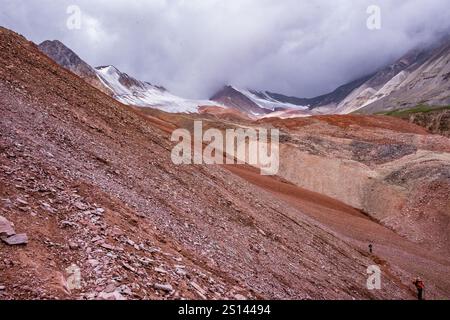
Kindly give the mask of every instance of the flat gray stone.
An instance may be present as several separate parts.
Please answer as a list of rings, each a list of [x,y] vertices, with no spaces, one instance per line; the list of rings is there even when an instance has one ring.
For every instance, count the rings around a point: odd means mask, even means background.
[[[24,245],[28,243],[28,239],[27,234],[17,234],[3,239],[3,240],[6,244],[11,245]]]

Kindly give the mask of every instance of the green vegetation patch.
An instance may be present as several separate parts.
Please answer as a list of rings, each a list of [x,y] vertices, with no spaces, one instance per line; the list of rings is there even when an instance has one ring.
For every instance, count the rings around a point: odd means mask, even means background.
[[[410,109],[400,109],[387,112],[381,112],[376,114],[383,115],[385,115],[399,117],[404,117],[408,116],[412,114],[421,113],[425,113],[444,110],[450,109],[450,105],[448,106],[431,106],[422,104]]]

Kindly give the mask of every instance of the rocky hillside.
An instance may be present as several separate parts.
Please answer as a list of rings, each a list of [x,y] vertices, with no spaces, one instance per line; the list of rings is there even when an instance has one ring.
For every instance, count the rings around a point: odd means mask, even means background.
[[[433,133],[439,134],[450,138],[450,109],[444,110],[439,110],[428,112],[411,114],[408,120],[411,122],[424,127],[428,130]]]
[[[398,119],[384,116],[323,116],[301,119],[280,120],[266,119],[261,122],[283,128],[286,133],[281,150],[281,163],[280,176],[304,188],[326,195],[362,210],[378,221],[415,242],[427,244],[429,248],[439,248],[449,255],[450,215],[450,140],[444,137],[428,134],[426,130]]]
[[[264,118],[255,123],[236,118],[227,118],[226,123],[218,123],[219,120],[209,118],[208,122],[212,121],[211,127],[220,128],[231,126],[245,127],[252,126],[267,126],[281,129],[280,164],[278,176],[300,187],[335,199],[360,210],[378,222],[410,240],[427,248],[444,252],[446,256],[450,255],[449,237],[450,233],[450,140],[445,137],[430,134],[423,128],[394,117],[382,116],[364,116],[360,115],[332,116],[328,115],[291,119]]]
[[[362,249],[369,242],[374,243],[380,257],[413,273],[418,273],[430,280],[448,288],[450,283],[442,279],[450,275],[449,247],[450,177],[450,140],[444,137],[429,134],[425,129],[396,118],[384,116],[317,116],[299,119],[284,119],[266,118],[255,123],[240,117],[230,117],[222,118],[190,114],[191,120],[166,114],[151,113],[151,118],[158,118],[170,122],[173,127],[180,126],[189,130],[192,126],[192,120],[200,118],[210,128],[242,128],[256,126],[276,127],[281,129],[280,164],[279,178],[262,177],[255,171],[232,166],[227,168],[253,185],[302,210],[307,215]]]
[[[243,178],[220,166],[175,166],[170,159],[171,143],[163,125],[105,95],[72,73],[49,61],[34,45],[15,33],[0,28],[0,186],[2,226],[14,228],[14,233],[27,235],[27,243],[8,243],[8,236],[2,232],[2,239],[7,243],[0,243],[0,295],[2,299],[74,298],[79,299],[176,299],[180,298],[211,299],[273,298],[278,299],[350,299],[413,298],[413,291],[409,288],[411,272],[384,261],[382,267],[385,272],[383,290],[369,291],[366,287],[366,268],[380,259],[332,232],[306,215],[307,209],[289,203],[267,191],[257,189]],[[430,279],[430,291],[434,297],[445,296],[446,289]],[[79,274],[81,281],[74,286],[72,274]]]
[[[446,38],[439,45],[413,50],[394,63],[376,73],[373,77],[356,89],[343,101],[336,107],[336,113],[348,113],[355,112],[369,114],[403,109],[412,108],[419,104],[426,104],[440,106],[450,104],[450,41]]]
[[[416,124],[425,128],[430,132],[436,134],[442,135],[450,138],[450,106],[444,107],[433,107],[422,105],[415,108],[410,109],[398,110],[386,113],[386,115],[392,116],[404,119],[412,123]]]

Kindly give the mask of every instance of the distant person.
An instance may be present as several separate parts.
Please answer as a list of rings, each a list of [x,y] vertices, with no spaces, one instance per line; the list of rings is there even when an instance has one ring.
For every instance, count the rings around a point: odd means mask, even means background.
[[[425,287],[424,283],[419,276],[413,282],[417,290],[418,294],[418,300],[423,300],[423,291]]]
[[[373,246],[374,245],[370,244],[368,245],[370,254],[374,253],[373,252]]]

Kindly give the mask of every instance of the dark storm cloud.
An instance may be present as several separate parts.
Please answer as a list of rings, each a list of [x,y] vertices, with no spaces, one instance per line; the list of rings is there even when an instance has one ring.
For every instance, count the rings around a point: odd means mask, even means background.
[[[193,97],[207,97],[222,85],[227,83],[299,96],[311,96],[326,92],[356,77],[364,75],[389,62],[420,43],[429,42],[450,29],[450,14],[448,8],[448,0],[407,0],[403,1],[381,0],[326,0],[310,1],[288,0],[117,0],[70,0],[0,0],[0,24],[23,34],[36,43],[48,39],[59,39],[77,52],[80,56],[93,65],[112,64],[124,71],[141,79],[166,86],[177,94]],[[368,5],[377,5],[381,8],[382,26],[380,30],[371,31],[365,26],[368,16],[366,12]],[[66,12],[68,5],[78,5],[82,11],[82,25],[80,30],[70,30],[65,26],[68,16]]]

